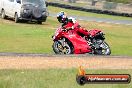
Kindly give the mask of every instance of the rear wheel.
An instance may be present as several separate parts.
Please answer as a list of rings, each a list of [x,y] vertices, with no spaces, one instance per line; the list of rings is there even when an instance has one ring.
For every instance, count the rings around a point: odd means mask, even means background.
[[[54,42],[52,48],[53,46],[53,51],[57,54],[72,54],[73,53],[73,49],[72,46],[68,43],[67,42],[63,42],[63,40],[59,40]]]
[[[100,55],[110,55],[111,53],[111,51],[109,45],[104,41],[100,44],[100,48],[95,50],[95,54]]]

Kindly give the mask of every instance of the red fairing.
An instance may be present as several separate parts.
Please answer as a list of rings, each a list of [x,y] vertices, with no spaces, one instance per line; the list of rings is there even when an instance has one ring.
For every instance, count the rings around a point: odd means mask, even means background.
[[[74,24],[75,23],[69,22],[68,21],[67,25],[64,26],[65,28],[72,27]]]
[[[90,30],[89,32],[92,37],[96,36],[97,32],[98,33],[102,31],[98,29],[92,29],[94,30]]]
[[[64,37],[71,41],[74,47],[74,54],[83,54],[89,52],[91,52],[91,48],[88,44],[86,40],[77,34],[75,31],[71,30],[70,29],[69,33],[65,34]]]
[[[67,38],[72,44],[74,48],[74,54],[82,54],[86,53],[91,52],[91,48],[88,44],[86,40],[77,34],[76,31],[72,30],[70,30],[67,32],[61,31],[64,29],[59,28],[56,32],[54,37],[53,38],[54,41],[58,40],[62,38]]]

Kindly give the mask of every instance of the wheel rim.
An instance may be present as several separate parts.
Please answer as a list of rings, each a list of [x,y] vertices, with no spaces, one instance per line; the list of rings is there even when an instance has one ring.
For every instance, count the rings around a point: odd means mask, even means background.
[[[71,50],[70,46],[67,44],[64,46],[63,53],[66,54],[70,54]]]
[[[63,48],[63,47],[60,42],[57,42],[56,44],[56,48],[60,51],[58,52],[62,52]]]
[[[67,43],[64,45],[59,41],[58,40],[55,44],[55,47],[57,51],[61,54],[70,54],[71,53],[71,49],[69,45]]]
[[[110,50],[108,45],[104,42],[99,46],[102,48],[102,54],[105,55],[109,54]]]

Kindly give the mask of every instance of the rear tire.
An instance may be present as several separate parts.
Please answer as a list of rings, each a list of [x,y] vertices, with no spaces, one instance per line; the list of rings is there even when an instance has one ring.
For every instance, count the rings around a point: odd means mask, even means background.
[[[111,54],[111,50],[108,44],[104,41],[100,46],[102,48],[95,50],[95,54],[100,55],[110,55]]]

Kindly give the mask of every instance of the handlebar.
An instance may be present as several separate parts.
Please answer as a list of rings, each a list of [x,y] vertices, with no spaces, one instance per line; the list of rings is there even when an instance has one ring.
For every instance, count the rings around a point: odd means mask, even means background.
[[[65,31],[63,32],[67,31],[72,30],[72,28],[68,27],[70,28],[62,28],[62,31]]]

